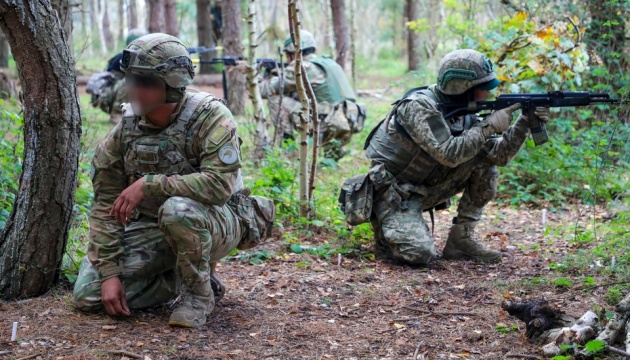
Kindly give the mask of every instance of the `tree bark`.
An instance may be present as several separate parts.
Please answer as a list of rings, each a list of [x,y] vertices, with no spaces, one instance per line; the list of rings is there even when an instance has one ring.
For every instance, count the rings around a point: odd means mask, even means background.
[[[242,19],[241,4],[240,0],[227,0],[222,2],[223,43],[224,55],[232,57],[243,57],[242,32]],[[245,75],[236,68],[231,69],[226,69],[226,73],[228,88],[227,95],[228,107],[234,115],[244,115],[245,101],[246,82]]]
[[[81,119],[76,82],[75,65],[62,34],[62,26],[49,0],[0,0],[0,28],[6,35],[18,68],[24,99],[24,160],[19,189],[13,209],[5,226],[0,232],[0,298],[10,299],[40,295],[47,291],[59,277],[61,264],[68,235],[75,195],[81,128]]]
[[[116,38],[118,45],[123,44],[124,40],[124,21],[125,17],[124,14],[125,0],[118,0],[117,3],[118,30],[117,39]]]
[[[419,69],[421,58],[421,54],[420,50],[421,44],[421,37],[419,33],[407,27],[407,43],[408,65],[408,71],[415,71]],[[419,5],[418,0],[406,0],[406,5],[405,9],[407,22],[419,19]]]
[[[343,68],[345,68],[347,55],[350,45],[349,29],[347,20],[345,16],[345,5],[344,0],[330,0],[332,12],[334,34],[336,53],[336,62]]]
[[[164,9],[165,5],[164,0],[148,0],[147,2],[149,9],[148,24],[147,28],[150,33],[164,32],[166,28],[165,23],[165,16]]]
[[[177,37],[179,36],[179,32],[177,14],[177,10],[175,0],[164,0],[164,6],[165,28],[165,32],[173,36]]]
[[[212,48],[216,45],[212,30],[213,25],[210,16],[210,0],[196,0],[197,10],[197,28],[198,46],[203,46],[208,48]],[[212,67],[210,64],[200,64],[200,73],[205,74],[211,73]],[[216,57],[216,52],[202,53],[198,56],[202,60],[210,60],[214,57]]]
[[[59,18],[63,31],[65,35],[65,41],[69,49],[72,51],[72,28],[73,30],[72,21],[72,10],[68,0],[52,0],[51,3],[53,8],[56,12]]]
[[[127,12],[128,18],[128,29],[131,30],[138,28],[137,4],[136,0],[129,0]]]
[[[111,50],[114,46],[114,40],[113,35],[111,29],[111,24],[109,19],[109,15],[108,6],[109,1],[105,0],[103,2],[103,11],[102,22],[103,34],[106,48]]]
[[[1,32],[0,33],[0,68],[6,68],[8,67],[10,51],[9,45],[5,35]]]

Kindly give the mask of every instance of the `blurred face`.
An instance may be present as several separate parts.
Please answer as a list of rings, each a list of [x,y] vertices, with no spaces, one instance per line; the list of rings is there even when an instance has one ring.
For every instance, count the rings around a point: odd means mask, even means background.
[[[486,90],[476,89],[474,91],[474,100],[477,101],[486,101],[490,98],[491,94],[490,91]]]
[[[295,53],[291,52],[285,52],[287,58],[287,62],[289,63],[292,62],[295,58]]]
[[[145,115],[163,105],[166,103],[166,85],[162,79],[152,77],[148,77],[126,74],[126,82],[128,94],[128,99],[134,111],[135,115]]]

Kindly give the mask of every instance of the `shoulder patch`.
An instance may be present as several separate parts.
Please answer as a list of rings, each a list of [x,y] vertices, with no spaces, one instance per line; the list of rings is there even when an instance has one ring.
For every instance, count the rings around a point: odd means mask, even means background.
[[[210,140],[213,144],[217,145],[221,143],[230,133],[229,129],[223,125],[219,125],[216,130],[214,130],[210,136]]]
[[[227,143],[221,147],[218,152],[219,156],[219,158],[223,163],[227,165],[231,165],[237,162],[239,158],[238,152],[237,151],[235,147],[230,143]]]

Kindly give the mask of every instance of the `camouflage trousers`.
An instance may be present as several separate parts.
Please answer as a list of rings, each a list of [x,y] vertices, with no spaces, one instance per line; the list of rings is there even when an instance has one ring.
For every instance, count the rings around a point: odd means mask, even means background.
[[[474,221],[480,220],[484,206],[496,196],[498,172],[495,166],[484,161],[477,157],[450,170],[444,181],[432,186],[420,186],[409,192],[404,192],[405,187],[399,184],[390,186],[380,191],[374,195],[372,223],[376,242],[383,252],[395,259],[417,265],[425,265],[437,255],[433,238],[422,212],[446,201],[463,190],[463,194],[459,202],[457,210],[457,218],[461,220]]]
[[[342,107],[335,108],[325,104],[321,104],[319,111],[320,112],[320,145],[323,149],[325,157],[332,158],[337,160],[345,155],[345,151],[344,147],[350,142],[352,134],[350,123],[343,112]],[[297,115],[301,108],[301,103],[293,98],[286,96],[282,97],[282,102],[280,105],[280,96],[275,95],[268,99],[268,106],[271,120],[279,130],[284,138],[293,138],[294,132],[298,131],[300,127],[300,121]],[[321,114],[326,114],[324,117]]]
[[[179,294],[181,284],[192,289],[196,284],[209,282],[211,272],[211,264],[228,255],[239,243],[245,231],[238,217],[230,206],[209,206],[188,198],[180,197],[171,197],[159,208],[158,219],[142,218],[129,224],[125,229],[123,242],[124,250],[124,272],[120,277],[125,289],[129,308],[146,308],[169,301]],[[73,292],[75,308],[87,312],[101,312],[104,308],[101,301],[101,281],[97,270],[86,257],[81,264]]]

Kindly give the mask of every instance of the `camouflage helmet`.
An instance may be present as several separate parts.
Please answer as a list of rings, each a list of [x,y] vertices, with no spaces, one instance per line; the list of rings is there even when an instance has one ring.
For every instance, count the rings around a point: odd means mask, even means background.
[[[156,77],[162,79],[168,86],[181,92],[191,83],[194,76],[194,69],[188,49],[183,45],[179,39],[170,35],[161,33],[154,33],[142,36],[132,41],[123,52],[122,58],[120,62],[121,70],[127,74],[145,77]]]
[[[136,28],[130,30],[126,38],[126,45],[128,45],[133,41],[137,39],[142,36],[149,34],[146,30],[138,28]]]
[[[447,95],[459,95],[481,84],[488,83],[483,89],[490,90],[500,84],[493,70],[492,62],[484,55],[472,49],[455,50],[443,57],[439,64],[437,84],[438,90]]]
[[[300,30],[301,49],[303,50],[311,48],[316,49],[316,44],[314,36],[309,32],[304,30]],[[285,52],[294,53],[295,51],[295,47],[292,40],[290,36],[284,41],[283,49]]]

